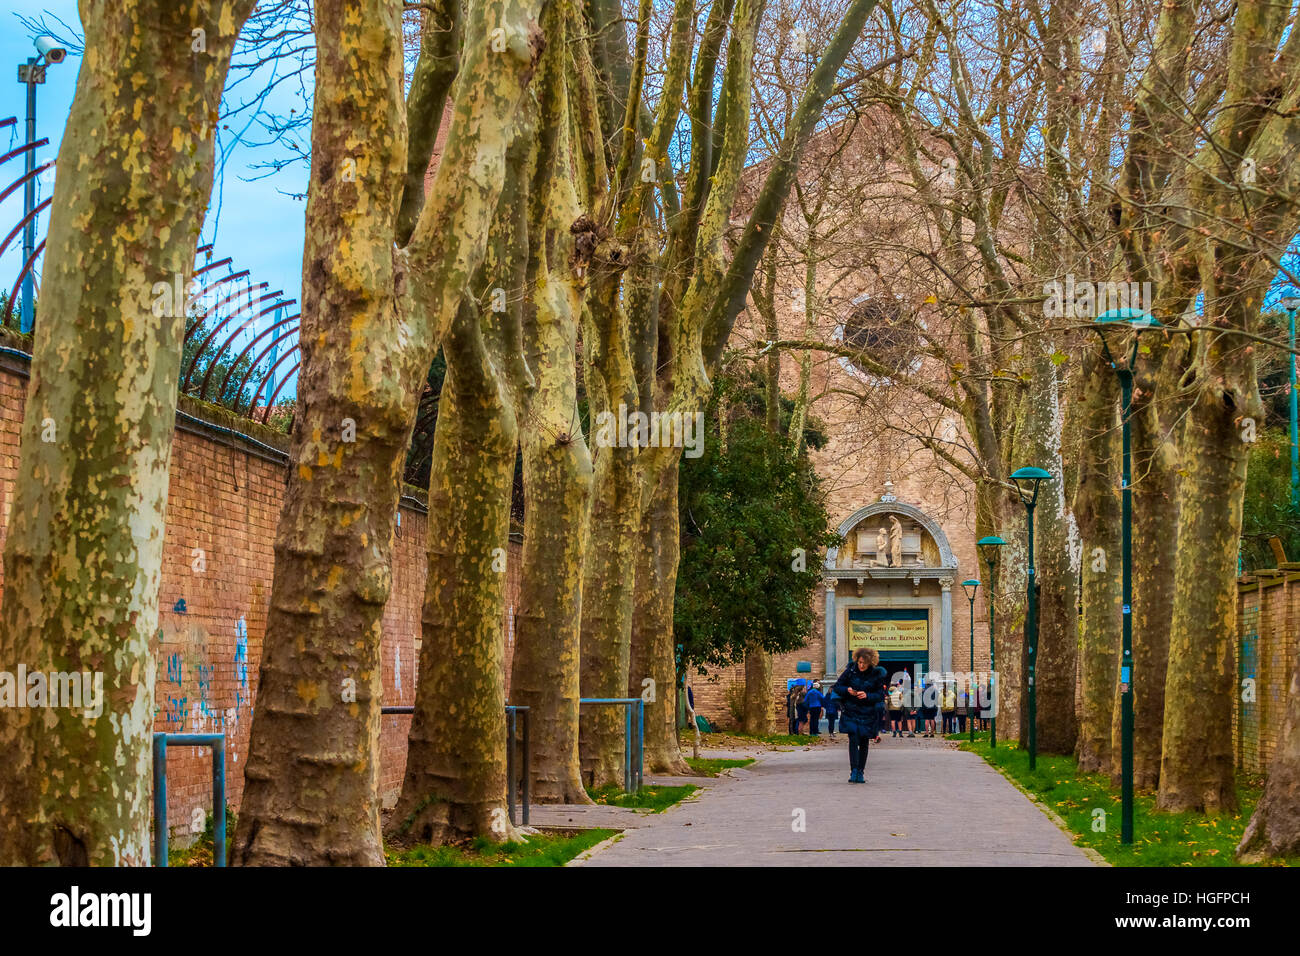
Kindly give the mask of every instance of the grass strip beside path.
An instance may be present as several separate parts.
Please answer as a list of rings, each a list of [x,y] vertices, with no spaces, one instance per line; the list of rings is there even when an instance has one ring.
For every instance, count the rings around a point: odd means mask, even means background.
[[[1134,843],[1126,846],[1121,843],[1121,796],[1118,788],[1111,788],[1108,775],[1079,772],[1074,757],[1038,754],[1035,770],[1029,771],[1028,752],[1001,738],[996,748],[989,748],[988,733],[981,733],[972,745],[965,734],[949,735],[946,739],[959,743],[960,749],[975,753],[1040,800],[1063,820],[1078,845],[1094,849],[1111,865],[1141,867],[1205,867],[1236,866],[1235,849],[1262,793],[1262,780],[1242,774],[1238,779],[1239,810],[1234,814],[1167,813],[1155,811],[1155,793],[1136,793],[1134,799]],[[1299,857],[1264,865],[1299,865]]]
[[[686,762],[695,773],[701,776],[718,777],[721,770],[744,767],[754,763],[754,758],[735,759],[719,758],[698,758],[686,757]]]
[[[619,831],[608,829],[590,829],[575,833],[542,833],[529,836],[527,842],[494,843],[481,837],[466,845],[435,847],[421,845],[405,849],[385,848],[385,859],[390,867],[560,867],[584,851],[612,836]]]
[[[646,785],[634,793],[627,793],[618,785],[612,785],[587,792],[597,804],[636,809],[646,809],[659,813],[684,799],[699,788],[693,785],[669,786]]]

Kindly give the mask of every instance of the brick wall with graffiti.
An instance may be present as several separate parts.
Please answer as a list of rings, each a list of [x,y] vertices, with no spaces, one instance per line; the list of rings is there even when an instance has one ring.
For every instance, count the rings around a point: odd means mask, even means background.
[[[284,492],[287,436],[221,410],[182,398],[173,448],[159,605],[155,731],[175,733],[219,732],[226,734],[227,804],[239,808],[274,566],[274,538]],[[413,704],[425,575],[424,549],[427,518],[421,501],[403,496],[393,558],[393,590],[384,614],[383,669],[385,704]],[[205,748],[171,747],[168,753],[168,821],[173,841],[182,845],[211,809],[211,755]],[[0,356],[0,543],[2,547],[13,502],[28,373],[26,360],[6,352]],[[383,716],[381,723],[381,792],[387,805],[395,801],[404,769],[409,716]],[[513,650],[513,610],[517,600],[520,543],[513,539],[507,560],[506,661]]]

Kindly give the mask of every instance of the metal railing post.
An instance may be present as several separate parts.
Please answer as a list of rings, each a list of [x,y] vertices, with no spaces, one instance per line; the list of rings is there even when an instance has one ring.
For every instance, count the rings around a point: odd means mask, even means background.
[[[635,782],[633,776],[632,752],[633,748],[633,713],[630,705],[625,705],[625,742],[624,751],[625,789],[630,793],[635,792]]]
[[[225,760],[224,739],[213,745],[212,781],[213,785],[214,840],[214,865],[218,867],[227,867],[226,823],[225,784]]]
[[[524,767],[522,801],[522,815],[524,826],[529,825],[530,819],[531,789],[530,785],[531,771],[530,708],[526,706],[518,709],[523,712],[523,763]]]
[[[506,707],[507,727],[507,791],[509,814],[509,818],[512,825],[516,824],[516,792],[515,759],[516,734],[515,713],[514,708]]]
[[[213,763],[212,769],[214,832],[214,866],[226,867],[225,760],[224,749],[225,733],[207,734],[172,734],[161,732],[153,734],[154,864],[165,868],[168,864],[168,848],[166,758],[169,743],[188,746],[205,746],[211,748]]]
[[[154,858],[156,866],[166,867],[168,863],[168,839],[166,793],[166,767],[167,733],[153,733],[154,842]]]
[[[644,786],[644,747],[645,725],[645,702],[643,698],[637,698],[638,745],[637,754],[637,782],[638,790]]]
[[[639,698],[580,698],[579,704],[617,705],[625,707],[624,725],[624,742],[623,765],[625,790],[630,793],[636,792],[643,777],[644,753],[643,755],[644,720],[643,711],[644,701]],[[638,729],[634,735],[634,721]]]

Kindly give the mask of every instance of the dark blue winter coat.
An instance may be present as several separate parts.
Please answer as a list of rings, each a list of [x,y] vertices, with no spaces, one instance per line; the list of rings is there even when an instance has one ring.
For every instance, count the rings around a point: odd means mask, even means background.
[[[856,662],[851,662],[838,679],[834,689],[842,702],[841,729],[845,732],[870,737],[876,736],[879,730],[879,711],[877,705],[884,701],[887,675],[884,669],[879,666],[860,671]],[[862,699],[849,692],[853,690],[865,692],[866,696]]]

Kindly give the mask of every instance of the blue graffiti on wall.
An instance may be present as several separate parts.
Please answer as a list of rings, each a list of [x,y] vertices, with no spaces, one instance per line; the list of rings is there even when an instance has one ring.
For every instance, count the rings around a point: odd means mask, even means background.
[[[165,706],[165,719],[168,724],[180,724],[183,720],[185,715],[188,698],[184,697],[168,696]]]
[[[236,639],[234,659],[234,668],[236,680],[238,685],[236,689],[236,711],[238,712],[247,701],[248,679],[247,650],[247,627],[245,619],[242,615],[236,622]]]

